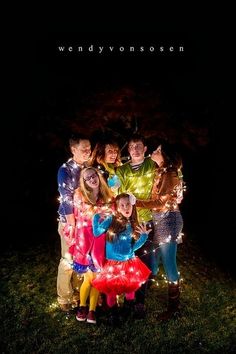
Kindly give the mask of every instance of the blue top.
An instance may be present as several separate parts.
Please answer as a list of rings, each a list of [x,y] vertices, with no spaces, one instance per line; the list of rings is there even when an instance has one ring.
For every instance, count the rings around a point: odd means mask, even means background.
[[[125,261],[129,259],[134,258],[135,256],[134,252],[142,246],[146,241],[149,235],[145,233],[140,234],[140,238],[135,241],[132,237],[132,233],[133,231],[131,225],[128,223],[125,230],[120,233],[118,237],[114,238],[114,242],[106,241],[106,259],[110,260]],[[106,232],[111,224],[112,219],[112,215],[108,216],[105,220],[101,221],[101,218],[99,214],[95,214],[92,221],[93,229],[93,233],[95,237],[97,237]]]
[[[65,215],[72,214],[73,212],[73,198],[74,192],[79,186],[79,181],[81,169],[81,166],[72,159],[70,159],[59,168],[57,177],[58,185],[58,190],[60,194],[60,203],[58,211],[60,218],[61,222],[66,222]]]

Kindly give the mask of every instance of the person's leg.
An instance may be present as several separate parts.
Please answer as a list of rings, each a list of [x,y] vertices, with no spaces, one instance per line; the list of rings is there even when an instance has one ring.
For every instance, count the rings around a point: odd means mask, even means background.
[[[87,301],[90,291],[91,287],[90,276],[90,271],[89,271],[84,274],[84,280],[80,288],[80,306],[85,307],[87,306]]]
[[[84,279],[83,276],[74,271],[73,270],[71,282],[73,291],[73,302],[72,306],[77,307],[79,305],[80,301],[80,288],[82,284]]]
[[[90,272],[91,271],[87,272],[87,277],[89,281],[90,285],[89,300],[89,311],[87,317],[87,322],[90,323],[96,324],[96,315],[95,313],[98,301],[99,293],[99,291],[90,284],[92,284],[92,280],[96,277],[96,273]]]
[[[97,302],[98,304],[99,291],[91,285],[90,291],[89,296],[90,301],[89,304],[89,311],[94,311],[96,310]],[[91,284],[93,279],[96,277],[96,273],[90,272],[88,272],[88,276],[90,283]]]
[[[80,306],[78,312],[77,310],[76,319],[79,321],[86,321],[87,317],[87,310],[86,305],[87,307],[87,301],[90,291],[91,288],[90,277],[89,271],[84,274],[84,280],[80,288]]]
[[[179,281],[179,276],[176,262],[177,244],[176,242],[170,242],[160,246],[162,260],[164,269],[167,276],[168,282],[168,301],[167,310],[160,314],[158,317],[159,320],[167,320],[171,318],[179,309],[179,300],[180,296]]]
[[[168,284],[168,306],[167,310],[172,314],[179,312],[180,304],[180,292],[179,281],[176,281],[178,282]]]
[[[141,247],[136,253],[136,254],[142,261],[147,267],[150,267],[152,262],[153,257],[152,256],[152,242],[147,240],[144,246]],[[136,291],[135,295],[136,299],[136,303],[144,305],[145,301],[145,297],[147,288],[147,285],[148,281],[147,281]]]
[[[134,310],[134,306],[135,292],[131,292],[129,293],[125,293],[125,296],[123,305],[121,309],[121,315],[124,320],[126,320],[131,316],[132,316]]]
[[[116,294],[114,293],[110,293],[106,295],[107,301],[107,305],[109,306],[110,310],[108,314],[108,324],[112,325],[110,326],[115,326],[119,325],[119,309],[117,305]]]
[[[61,242],[61,257],[58,268],[57,281],[57,293],[58,297],[57,298],[58,302],[61,307],[61,309],[69,310],[72,302],[73,294],[73,290],[71,282],[72,274],[73,274],[73,270],[71,266],[72,264],[72,256],[69,254],[68,247],[65,240],[62,232],[63,228],[63,224],[59,222],[58,228],[58,232],[60,236]]]
[[[150,263],[150,267],[148,264],[149,270],[150,268],[152,272],[150,276],[151,277],[153,277],[157,275],[159,269],[160,257],[159,252],[159,248],[158,244],[153,244],[151,250]]]
[[[163,266],[169,283],[170,282],[177,282],[179,278],[176,260],[177,248],[177,243],[175,242],[170,242],[164,244],[160,246],[160,250]]]
[[[137,319],[141,319],[145,318],[146,313],[145,306],[145,299],[149,280],[142,284],[141,287],[136,291],[135,296],[135,300],[134,317]],[[149,241],[146,241],[145,245],[140,248],[136,253],[136,254],[148,268],[152,270],[151,268],[155,261],[154,259],[153,246],[153,242],[148,240]]]
[[[125,296],[126,300],[130,301],[128,300],[134,300],[135,296],[135,292],[129,292],[131,293],[126,293]]]
[[[155,282],[156,276],[159,270],[160,256],[159,252],[159,248],[158,244],[154,244],[154,243],[150,245],[150,249],[149,258],[147,261],[147,265],[148,267],[151,271],[147,284],[147,288],[150,288],[153,284]]]
[[[152,221],[150,221],[146,224],[149,230],[151,227],[151,231],[148,236],[148,240],[145,243],[136,253],[143,262],[151,271],[150,278],[154,275],[158,274],[157,273],[157,258],[158,244],[153,242],[154,236],[154,226]]]
[[[116,294],[114,293],[111,293],[107,294],[107,304],[110,308],[114,306],[116,303]]]
[[[156,261],[155,260],[156,267],[156,271],[155,275],[156,275],[158,274],[160,265],[162,261],[161,258],[161,253],[160,246],[157,247],[159,248],[157,248],[155,253]]]

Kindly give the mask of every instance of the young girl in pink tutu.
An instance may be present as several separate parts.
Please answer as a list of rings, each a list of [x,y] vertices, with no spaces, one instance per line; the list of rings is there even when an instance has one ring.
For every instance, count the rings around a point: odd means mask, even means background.
[[[93,233],[96,238],[106,232],[106,260],[105,264],[96,278],[92,281],[92,285],[101,292],[107,294],[107,303],[110,308],[116,308],[116,295],[125,294],[126,301],[133,301],[135,296],[135,292],[148,278],[150,274],[149,268],[135,255],[135,251],[141,247],[146,241],[151,230],[147,230],[145,224],[137,225],[137,214],[135,204],[135,197],[125,193],[117,195],[115,201],[116,209],[114,214],[104,218],[102,214],[95,214],[93,218]],[[138,239],[137,234],[141,234]]]

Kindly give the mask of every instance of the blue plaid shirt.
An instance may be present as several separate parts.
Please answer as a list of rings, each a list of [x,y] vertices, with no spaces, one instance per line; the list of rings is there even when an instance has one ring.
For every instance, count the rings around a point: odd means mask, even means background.
[[[61,222],[66,222],[65,215],[72,214],[73,212],[73,197],[75,189],[79,188],[79,183],[80,173],[83,166],[78,164],[71,158],[59,168],[57,177],[58,185],[58,190],[60,194],[60,203],[58,211],[59,216]]]

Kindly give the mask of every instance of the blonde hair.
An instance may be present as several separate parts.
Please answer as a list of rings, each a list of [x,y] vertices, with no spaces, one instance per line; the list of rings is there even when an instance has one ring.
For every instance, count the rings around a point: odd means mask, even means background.
[[[85,172],[90,170],[94,171],[97,175],[99,179],[99,190],[98,199],[102,200],[105,203],[110,203],[112,198],[112,193],[107,185],[107,184],[103,177],[96,168],[92,167],[87,167],[82,170],[80,176],[80,186],[79,188],[84,198],[85,202],[90,203],[88,204],[96,205],[97,201],[94,196],[92,187],[91,189],[88,185],[84,179],[84,176]]]

